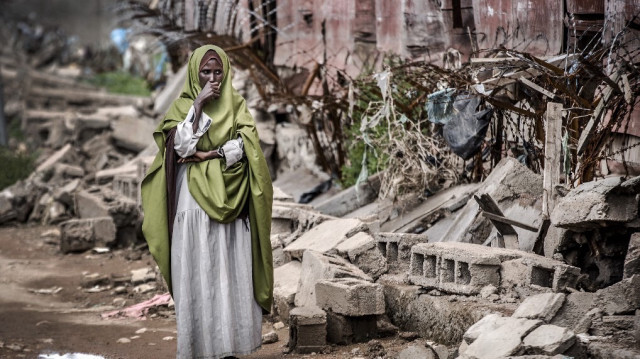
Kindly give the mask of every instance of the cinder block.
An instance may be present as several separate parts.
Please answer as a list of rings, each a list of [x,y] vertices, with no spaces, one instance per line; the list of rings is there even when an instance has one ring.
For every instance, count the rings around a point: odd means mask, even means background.
[[[274,304],[281,320],[286,323],[289,323],[290,311],[294,306],[294,302],[299,280],[301,275],[301,263],[297,261],[292,261],[274,269]]]
[[[374,315],[351,317],[328,311],[327,314],[327,341],[333,344],[347,345],[353,343],[366,342],[377,337],[377,317]]]
[[[580,273],[580,269],[552,259],[528,253],[522,253],[522,258],[506,261],[502,265],[501,274],[504,286],[513,285],[523,287],[527,287],[536,286],[540,288],[548,288],[556,292],[561,292],[568,288],[574,288]]]
[[[136,175],[132,174],[128,175],[118,175],[114,176],[112,184],[112,188],[115,192],[136,202],[140,205],[139,196],[140,196],[139,185]]]
[[[318,306],[326,310],[328,309],[336,313],[349,316],[359,316],[380,314],[384,314],[385,310],[385,304],[383,286],[379,284],[367,282],[363,280],[347,278],[334,278],[336,279],[321,280],[316,283],[316,302]]]
[[[426,243],[428,239],[427,235],[421,234],[391,233],[380,232],[382,233],[375,233],[374,238],[377,243],[378,248],[387,261],[390,272],[406,271],[409,269],[409,265],[411,258],[411,248],[415,245],[421,243]]]
[[[409,271],[409,279],[412,283],[429,288],[434,288],[448,292],[463,294],[478,294],[483,287],[489,284],[500,287],[500,265],[502,260],[515,258],[519,255],[509,250],[492,248],[473,244],[452,242],[440,242],[438,243],[427,243],[414,245],[411,251],[411,259]]]
[[[314,352],[318,352],[322,350],[326,344],[327,330],[327,320],[326,313],[317,307],[298,307],[290,311],[290,331],[289,346],[292,351],[302,354],[306,354]]]

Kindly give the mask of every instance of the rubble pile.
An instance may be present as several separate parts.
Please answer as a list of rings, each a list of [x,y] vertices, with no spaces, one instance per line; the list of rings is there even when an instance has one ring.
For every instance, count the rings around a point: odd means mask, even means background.
[[[79,81],[77,77],[62,73],[54,67],[50,70],[34,68],[19,61],[19,57],[2,54],[2,77],[5,84],[6,115],[14,121],[18,121],[31,148],[39,148],[35,171],[27,178],[0,192],[0,225],[11,221],[61,225],[60,247],[63,252],[82,251],[98,246],[126,246],[135,243],[140,214],[137,186],[154,153],[151,136],[142,136],[153,132],[155,121],[148,113],[151,98],[110,94]],[[13,139],[9,146],[16,148],[27,147]]]
[[[320,352],[332,344],[340,345],[363,342],[404,331],[423,337],[397,356],[425,355],[436,358],[488,358],[562,355],[577,358],[633,357],[640,354],[636,344],[640,286],[637,263],[639,234],[634,224],[638,220],[639,177],[624,180],[614,177],[588,183],[566,191],[552,212],[549,229],[545,232],[542,217],[542,178],[512,158],[504,158],[481,185],[453,187],[424,200],[390,203],[380,200],[355,202],[352,187],[326,199],[326,203],[350,203],[342,207],[319,204],[300,213],[300,218],[306,218],[320,208],[334,214],[347,207],[350,211],[339,217],[316,214],[320,221],[300,235],[294,234],[298,229],[274,215],[273,238],[289,238],[285,241],[272,240],[276,260],[274,313],[290,327],[289,350],[300,353]],[[486,216],[487,210],[482,201],[487,195],[501,212],[500,216]],[[405,233],[402,229],[415,229],[422,225],[430,227],[419,234]],[[517,229],[507,234],[503,223],[512,223]],[[611,229],[624,236],[597,235]],[[562,242],[555,242],[558,231],[565,231]],[[545,244],[543,251],[536,253],[540,241]],[[288,202],[276,201],[274,209]],[[396,232],[383,232],[385,228],[394,228]],[[580,261],[589,255],[593,262]]]

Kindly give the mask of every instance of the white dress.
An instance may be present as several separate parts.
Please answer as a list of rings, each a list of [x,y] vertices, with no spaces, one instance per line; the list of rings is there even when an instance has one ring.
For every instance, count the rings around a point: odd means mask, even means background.
[[[177,209],[173,228],[171,250],[171,271],[177,322],[177,358],[222,358],[226,356],[250,354],[261,346],[261,332],[262,310],[254,299],[252,280],[251,236],[248,220],[238,219],[228,224],[219,223],[211,219],[190,194],[186,177],[188,164],[178,164],[176,183]],[[199,123],[198,131],[194,134],[192,129],[193,107],[184,121],[179,124],[175,136],[175,150],[179,157],[189,157],[194,153],[197,140],[208,130],[212,120],[203,113]],[[223,147],[227,168],[241,159],[243,154],[242,139],[227,141]]]

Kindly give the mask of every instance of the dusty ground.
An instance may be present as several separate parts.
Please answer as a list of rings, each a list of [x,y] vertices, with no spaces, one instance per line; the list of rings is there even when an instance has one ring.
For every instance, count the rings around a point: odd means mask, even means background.
[[[109,358],[154,359],[175,358],[175,316],[170,310],[165,309],[153,314],[145,320],[122,319],[102,320],[100,314],[114,309],[114,298],[124,298],[128,306],[152,297],[154,293],[143,295],[126,294],[115,295],[109,290],[97,293],[86,293],[81,286],[86,274],[96,273],[116,277],[130,275],[130,270],[153,265],[151,257],[145,252],[138,260],[127,260],[125,251],[102,254],[85,253],[64,255],[60,253],[56,245],[46,243],[40,234],[54,227],[0,227],[0,358],[37,358],[39,354],[80,352],[99,355]],[[326,354],[304,355],[283,354],[288,338],[288,327],[277,331],[280,338],[279,342],[263,346],[260,350],[246,358],[342,358],[369,357],[369,344],[329,347]],[[409,344],[396,336],[379,340],[390,357]],[[33,290],[54,288],[62,287],[56,294],[35,294]],[[265,319],[263,333],[272,330],[272,324]],[[131,343],[118,343],[119,338],[129,338]],[[146,332],[135,334],[141,328],[146,328]]]

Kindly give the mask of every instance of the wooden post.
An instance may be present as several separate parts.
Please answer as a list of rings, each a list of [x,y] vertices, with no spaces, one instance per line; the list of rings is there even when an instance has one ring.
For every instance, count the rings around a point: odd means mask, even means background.
[[[562,157],[562,113],[563,105],[559,103],[549,102],[547,105],[547,109],[545,117],[545,155],[543,185],[543,198],[542,211],[543,219],[548,220],[555,205],[555,186],[560,183],[560,165]]]

